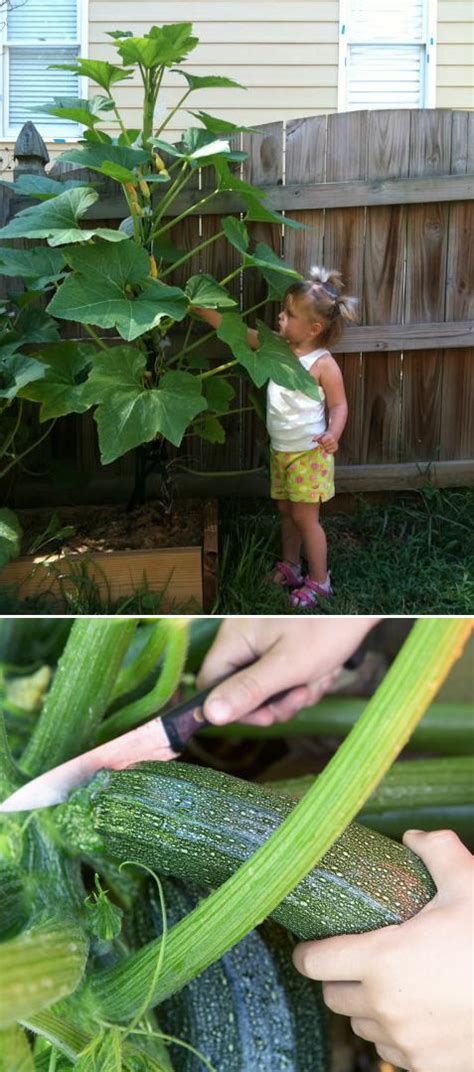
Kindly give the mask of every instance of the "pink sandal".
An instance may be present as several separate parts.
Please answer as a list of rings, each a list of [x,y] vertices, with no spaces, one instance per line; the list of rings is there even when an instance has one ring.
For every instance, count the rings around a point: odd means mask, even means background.
[[[304,579],[303,585],[295,591],[291,593],[289,598],[291,606],[295,609],[308,609],[318,602],[319,598],[328,599],[333,595],[330,578],[330,574],[328,571],[328,585],[322,585],[314,581],[307,575]]]
[[[292,589],[298,588],[303,585],[303,578],[301,566],[281,560],[276,562],[276,569],[283,580],[273,580],[273,583],[277,583],[282,587]]]

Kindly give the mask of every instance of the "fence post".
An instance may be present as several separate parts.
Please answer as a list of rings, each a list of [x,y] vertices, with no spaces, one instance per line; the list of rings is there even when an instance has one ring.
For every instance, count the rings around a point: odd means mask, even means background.
[[[46,146],[41,136],[32,122],[28,121],[22,128],[19,134],[14,147],[14,158],[17,163],[14,169],[13,176],[15,181],[23,174],[33,174],[44,175],[46,166],[50,159]]]

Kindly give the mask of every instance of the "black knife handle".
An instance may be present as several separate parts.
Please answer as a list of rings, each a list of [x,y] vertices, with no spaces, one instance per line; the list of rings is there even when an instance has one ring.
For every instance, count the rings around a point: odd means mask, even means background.
[[[167,735],[171,749],[177,753],[182,752],[186,744],[201,728],[212,725],[205,717],[201,708],[208,696],[217,687],[217,682],[213,685],[203,690],[174,708],[160,718],[161,724]],[[291,690],[284,690],[268,698],[264,703],[264,706],[284,698]]]

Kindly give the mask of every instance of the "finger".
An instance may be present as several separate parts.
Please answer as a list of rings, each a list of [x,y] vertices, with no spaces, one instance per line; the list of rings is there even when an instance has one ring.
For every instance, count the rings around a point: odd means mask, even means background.
[[[410,830],[405,833],[403,838],[404,844],[421,858],[430,872],[439,891],[447,893],[457,893],[463,890],[471,877],[472,880],[473,856],[453,831],[449,830],[441,830],[430,832],[425,832],[414,830]]]
[[[380,935],[385,934],[388,928],[359,935],[346,935],[315,941],[299,943],[293,951],[293,961],[298,971],[310,978],[325,981],[348,981],[357,982],[363,979],[372,960],[380,948]]]
[[[370,1008],[361,983],[345,982],[323,982],[323,995],[325,1003],[332,1011],[341,1015],[350,1016],[363,1017],[369,1014]]]
[[[204,704],[204,715],[212,722],[219,724],[240,719],[247,715],[258,711],[273,694],[295,686],[301,687],[301,682],[295,681],[295,669],[292,661],[282,657],[281,647],[277,644],[268,651],[255,663],[247,669],[242,670],[215,688]]]
[[[382,1045],[376,1045],[376,1050],[378,1054],[382,1059],[392,1065],[398,1070],[409,1070],[409,1065],[401,1051],[389,1046]]]
[[[302,686],[291,690],[282,698],[261,706],[256,711],[238,720],[249,724],[262,725],[270,725],[275,722],[286,722],[298,711],[303,707],[313,702],[312,695],[312,690],[307,686]],[[265,716],[264,721],[260,721],[260,716]]]
[[[377,1022],[368,1018],[351,1018],[351,1023],[352,1029],[357,1036],[368,1041],[384,1046],[386,1042],[383,1030]]]
[[[250,637],[246,634],[245,623],[238,619],[224,622],[221,626],[211,648],[205,657],[196,680],[199,689],[208,687],[250,662],[255,656]]]

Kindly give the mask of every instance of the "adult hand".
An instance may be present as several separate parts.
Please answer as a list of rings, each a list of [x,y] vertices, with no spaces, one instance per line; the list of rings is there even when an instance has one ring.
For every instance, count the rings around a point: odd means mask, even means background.
[[[294,950],[294,964],[303,975],[323,981],[324,1002],[335,1012],[349,1016],[356,1035],[375,1043],[378,1054],[385,1060],[410,1072],[473,1072],[472,1006],[473,1002],[472,948],[474,894],[474,867],[472,855],[453,832],[442,830],[430,833],[409,830],[404,836],[404,843],[421,857],[436,882],[437,892],[431,902],[408,922],[361,935],[340,936],[315,942],[300,943]]]
[[[209,721],[220,724],[238,720],[260,725],[269,725],[276,721],[286,721],[302,707],[317,702],[328,689],[345,661],[356,649],[379,618],[364,616],[353,618],[298,619],[294,618],[245,618],[225,620],[202,666],[197,683],[199,688],[204,688],[237,670],[232,677],[215,688],[204,705],[204,712]],[[287,689],[291,690],[285,698],[270,705],[265,702],[271,695]],[[239,669],[249,663],[253,664],[245,669]]]

